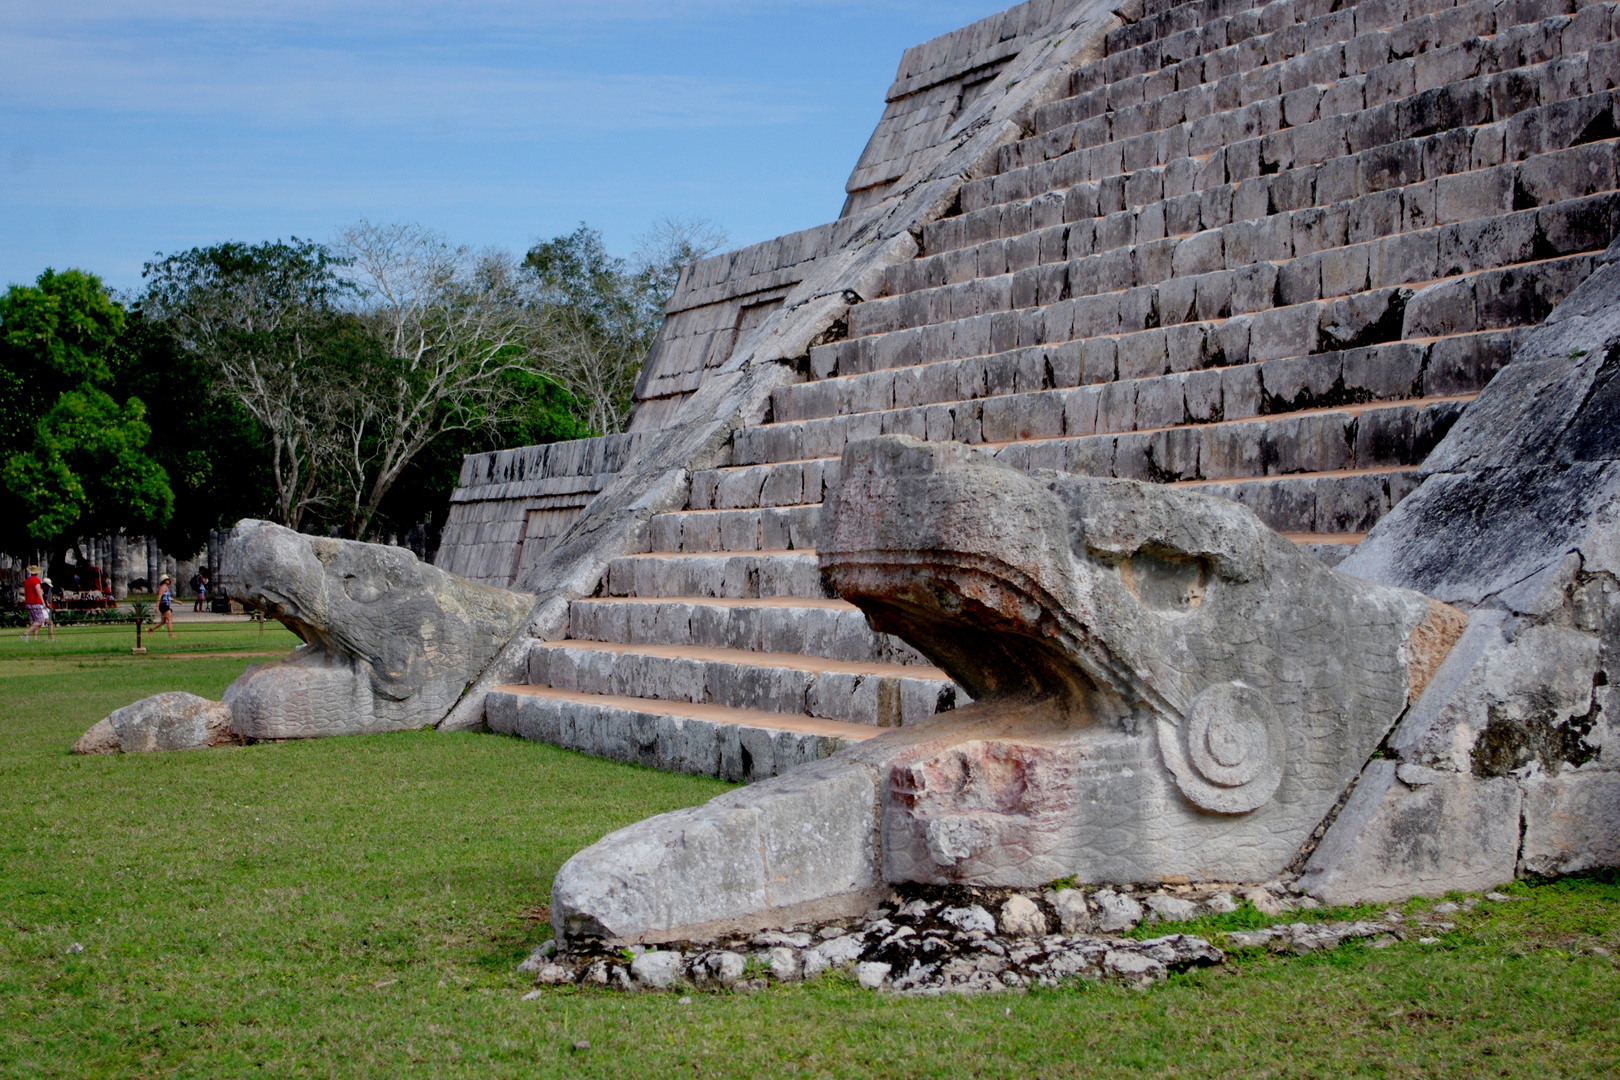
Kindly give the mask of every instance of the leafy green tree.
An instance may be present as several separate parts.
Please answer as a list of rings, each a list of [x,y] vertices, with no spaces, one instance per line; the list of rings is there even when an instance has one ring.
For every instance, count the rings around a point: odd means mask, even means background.
[[[342,526],[351,536],[367,535],[382,504],[412,462],[431,445],[463,431],[491,432],[523,420],[529,412],[527,397],[547,376],[537,362],[535,313],[514,260],[504,252],[452,245],[440,234],[416,225],[381,225],[363,221],[339,234],[338,247],[355,290],[353,318],[372,335],[378,347],[354,366],[358,381],[349,408],[333,414],[333,427],[341,436],[341,451],[334,455],[334,478],[348,505]]]
[[[88,386],[62,393],[53,407],[36,425],[33,449],[9,455],[3,470],[4,483],[18,505],[29,535],[45,545],[68,535],[107,535],[123,530],[140,535],[149,534],[169,521],[175,500],[165,470],[144,452],[151,435],[143,403],[133,397],[120,407],[107,392]]]
[[[149,281],[139,306],[211,372],[210,389],[233,400],[262,429],[274,494],[271,516],[282,524],[298,529],[312,511],[332,500],[322,476],[338,446],[331,437],[336,412],[364,401],[353,389],[348,353],[355,340],[340,302],[350,289],[338,272],[343,262],[322,244],[296,238],[253,245],[231,242],[183,252],[146,264],[143,276]]]
[[[725,239],[709,222],[664,220],[642,241],[632,261],[609,255],[600,233],[582,223],[573,233],[534,245],[523,262],[534,278],[538,303],[544,320],[543,349],[546,367],[582,405],[585,425],[598,432],[620,432],[629,415],[636,379],[662,325],[664,308],[675,290],[682,266],[717,249]]]
[[[196,552],[206,545],[210,529],[228,526],[245,517],[268,517],[276,501],[264,431],[234,397],[213,392],[213,372],[193,353],[181,347],[167,328],[138,308],[132,313],[117,345],[113,394],[116,399],[135,397],[148,405],[147,421],[153,432],[146,452],[166,470],[174,497],[174,512],[167,525],[153,534],[166,552]]]
[[[519,390],[523,410],[515,418],[491,428],[476,428],[450,432],[430,444],[409,463],[382,503],[373,529],[379,532],[403,532],[419,522],[441,526],[447,515],[450,495],[457,488],[463,456],[506,448],[589,437],[594,433],[579,420],[580,404],[554,381],[524,375]]]
[[[12,284],[0,300],[0,451],[14,451],[31,445],[35,425],[64,392],[84,385],[105,386],[113,379],[108,357],[126,322],[124,309],[109,297],[98,277],[78,270],[55,271],[47,268],[32,286]]]
[[[4,398],[0,478],[15,510],[0,522],[0,546],[15,553],[43,546],[61,550],[71,537],[129,531],[144,534],[164,524],[172,513],[173,497],[165,471],[146,451],[151,432],[141,400],[131,397],[121,405],[107,392],[113,381],[115,346],[126,325],[126,312],[108,295],[98,277],[78,270],[44,271],[33,286],[11,286],[0,302],[0,393]]]

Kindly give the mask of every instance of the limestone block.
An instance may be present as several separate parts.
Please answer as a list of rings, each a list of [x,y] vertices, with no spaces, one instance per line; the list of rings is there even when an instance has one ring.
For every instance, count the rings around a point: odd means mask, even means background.
[[[660,815],[611,834],[573,857],[559,871],[552,890],[553,919],[563,941],[589,937],[627,938],[845,895],[859,896],[875,886],[876,787],[871,771],[855,763],[824,761],[720,797],[703,806]]]
[[[636,981],[654,989],[668,989],[681,979],[683,956],[679,951],[652,950],[635,957],[631,963],[631,974]]]
[[[1098,928],[1103,931],[1115,933],[1129,931],[1145,917],[1141,905],[1129,895],[1109,889],[1102,889],[1093,894],[1092,898],[1098,909]]]
[[[1525,873],[1548,875],[1567,874],[1598,867],[1620,866],[1620,773],[1610,769],[1563,769],[1556,774],[1537,773],[1524,783],[1524,831],[1520,868]]]
[[[1144,900],[1145,905],[1160,921],[1173,922],[1187,921],[1197,917],[1199,905],[1193,901],[1178,897],[1163,895],[1152,895]]]
[[[1048,931],[1047,921],[1045,916],[1036,904],[1022,894],[1014,894],[1003,903],[999,919],[1002,933],[1011,936],[1044,936]]]
[[[1329,833],[1308,862],[1301,882],[1311,895],[1327,904],[1374,903],[1400,900],[1415,895],[1438,896],[1453,890],[1482,892],[1514,879],[1518,854],[1521,795],[1518,784],[1509,778],[1478,779],[1470,775],[1405,766],[1398,772],[1395,761],[1372,761]]]
[[[1583,760],[1583,719],[1590,713],[1599,660],[1599,639],[1594,635],[1555,625],[1524,626],[1509,622],[1502,612],[1476,611],[1455,649],[1435,674],[1433,686],[1418,700],[1389,741],[1391,749],[1413,764],[1488,777],[1505,777],[1534,762],[1549,770]]]
[[[1077,889],[1065,888],[1053,892],[1047,897],[1059,916],[1061,932],[1066,935],[1073,935],[1089,930],[1092,925],[1092,917],[1083,892]]]
[[[75,753],[153,752],[204,748],[241,741],[232,733],[230,710],[226,705],[184,692],[164,692],[117,710],[88,730],[72,748]]]

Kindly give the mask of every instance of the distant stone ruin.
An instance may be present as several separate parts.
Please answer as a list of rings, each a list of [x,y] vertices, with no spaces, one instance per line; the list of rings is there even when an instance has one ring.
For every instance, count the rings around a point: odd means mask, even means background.
[[[1620,10],[1565,0],[1032,1],[907,51],[837,222],[688,265],[640,380],[628,434],[468,457],[436,562],[480,584],[533,594],[532,614],[437,723],[441,730],[489,728],[633,763],[754,781],[705,805],[639,822],[574,856],[557,875],[551,910],[561,939],[681,940],[859,915],[899,883],[996,887],[1274,884],[1334,903],[1488,888],[1518,876],[1620,864],[1620,522],[1620,268],[1610,244],[1620,229]]]

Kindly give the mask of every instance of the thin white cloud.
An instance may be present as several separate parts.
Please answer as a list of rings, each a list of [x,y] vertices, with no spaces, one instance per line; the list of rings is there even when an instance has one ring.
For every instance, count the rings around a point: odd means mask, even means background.
[[[728,76],[649,70],[628,57],[616,70],[602,67],[600,41],[590,50],[589,70],[570,70],[566,36],[587,16],[598,33],[611,25],[614,10],[637,20],[669,19],[681,9],[710,13],[753,6],[749,0],[688,0],[680,4],[653,4],[635,0],[602,0],[594,4],[526,4],[489,0],[462,5],[375,2],[248,4],[235,0],[206,4],[186,0],[138,8],[92,0],[76,4],[0,3],[0,96],[12,109],[74,109],[124,113],[233,116],[256,124],[385,127],[454,124],[463,128],[536,132],[552,129],[631,130],[645,127],[793,123],[813,114],[817,107],[779,83],[767,88]]]
[[[638,73],[581,74],[424,57],[410,59],[290,44],[260,54],[234,57],[155,55],[138,43],[9,37],[0,40],[0,94],[12,108],[79,109],[127,113],[234,116],[274,125],[346,125],[370,128],[444,125],[533,133],[547,129],[584,128],[598,131],[663,126],[703,126],[800,122],[818,109],[777,85],[768,93],[739,80]]]

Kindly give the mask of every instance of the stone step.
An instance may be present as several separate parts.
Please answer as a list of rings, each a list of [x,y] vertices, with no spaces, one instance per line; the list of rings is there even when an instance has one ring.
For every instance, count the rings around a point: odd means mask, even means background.
[[[1330,567],[1337,567],[1355,548],[1367,534],[1363,532],[1348,534],[1315,534],[1307,533],[1285,534],[1289,539]]]
[[[1561,16],[1530,24],[1505,39],[1493,40],[1490,28],[1417,56],[1392,57],[1387,35],[1364,36],[1349,45],[1327,44],[1280,64],[1263,57],[1264,39],[1250,40],[1237,47],[1258,64],[1233,63],[1235,51],[1176,65],[1176,69],[1108,84],[1079,75],[1070,82],[1076,93],[1037,110],[1033,136],[1001,148],[995,167],[1001,176],[1080,148],[1118,147],[1122,162],[1140,161],[1150,146],[1177,147],[1195,157],[1280,131],[1307,130],[1326,121],[1342,120],[1366,130],[1364,114],[1388,108],[1393,114],[1387,130],[1396,135],[1425,131],[1424,93],[1445,87],[1452,112],[1497,122],[1607,85],[1615,34],[1612,5],[1591,4],[1575,26]],[[1572,72],[1560,53],[1572,55],[1598,50],[1598,63]],[[1479,0],[1466,8],[1489,19],[1494,0]],[[1187,86],[1172,85],[1185,74]]]
[[[964,696],[941,670],[928,666],[844,661],[795,653],[773,653],[689,645],[663,645],[592,641],[535,642],[528,657],[528,683],[576,692],[742,708],[762,708],[770,712],[889,727],[912,723],[954,708]]]
[[[1066,472],[1160,482],[1183,480],[1240,480],[1265,476],[1418,465],[1475,395],[1344,405],[1301,410],[1276,416],[1166,426],[1113,433],[1094,434],[1096,412],[1068,410],[1077,395],[1095,390],[1088,387],[1041,396],[1063,405],[1028,419],[1029,438],[976,443],[1021,469],[1050,468]],[[883,417],[917,417],[911,411],[843,417],[813,422],[818,441],[811,449],[826,456],[706,470],[694,474],[689,504],[692,510],[719,510],[820,503],[838,480],[843,445],[882,434],[906,434],[930,441],[948,441],[954,430],[942,423],[938,432],[925,423],[910,427],[881,424]],[[947,406],[934,406],[925,411],[929,420],[934,412],[952,416]]]
[[[744,511],[722,510],[686,511],[653,515],[649,523],[648,551],[697,552],[773,550],[792,550],[815,547],[818,516],[814,506],[794,505]],[[746,428],[735,433],[740,436]]]
[[[1122,112],[1147,104],[1146,123],[1153,130],[1248,103],[1268,101],[1307,88],[1337,90],[1337,78],[1372,79],[1374,90],[1400,80],[1384,67],[1393,60],[1411,67],[1409,83],[1419,82],[1415,53],[1422,53],[1425,72],[1451,59],[1447,51],[1480,36],[1491,36],[1520,22],[1520,13],[1493,0],[1479,0],[1444,10],[1444,20],[1423,16],[1421,4],[1360,4],[1269,33],[1236,20],[1198,16],[1182,41],[1162,44],[1157,40],[1122,49],[1109,57],[1116,69],[1126,64],[1141,70],[1111,81],[1108,60],[1078,71],[1070,81],[1074,95],[1037,109],[1033,125],[1036,138],[1079,120],[1109,112]],[[1496,48],[1491,59],[1497,67],[1509,59],[1503,49]],[[1122,29],[1111,44],[1123,45],[1135,27]],[[1541,7],[1521,14],[1532,21],[1543,13]],[[1273,17],[1271,4],[1253,17]],[[1328,97],[1340,103],[1347,96],[1343,90]],[[1597,12],[1606,29],[1608,12]],[[1295,112],[1309,103],[1295,99]],[[1549,28],[1566,29],[1548,19]]]
[[[843,600],[784,597],[762,599],[601,597],[573,601],[570,607],[570,639],[652,645],[690,645],[768,653],[796,653],[838,660],[900,665],[924,665],[928,662],[900,639],[871,631],[859,609]]]
[[[1525,2],[1488,8],[1483,21],[1476,5],[1457,5],[1455,12],[1450,0],[1406,0],[1342,6],[1321,0],[1286,0],[1277,4],[1255,0],[1212,0],[1208,3],[1166,3],[1162,0],[1145,0],[1139,20],[1110,31],[1105,40],[1105,57],[1079,70],[1074,78],[1078,90],[1094,84],[1147,79],[1155,74],[1183,75],[1154,85],[1148,99],[1188,83],[1184,73],[1193,61],[1213,66],[1208,82],[1232,71],[1246,71],[1265,65],[1289,65],[1325,45],[1337,44],[1349,51],[1352,43],[1372,36],[1396,57],[1440,49],[1472,36],[1574,10],[1569,2]]]
[[[1290,474],[1233,481],[1180,481],[1174,486],[1194,486],[1248,506],[1269,526],[1282,532],[1365,532],[1418,484],[1418,470],[1408,464]],[[673,512],[655,517],[655,550],[686,553],[744,551],[771,546],[762,541],[771,529],[770,520],[784,508],[739,509]],[[794,507],[805,542],[794,547],[810,547],[817,533],[820,503]],[[725,518],[725,527],[715,530],[713,518]]]
[[[486,698],[486,721],[492,730],[613,760],[664,770],[745,782],[759,781],[824,757],[880,733],[883,729],[869,725],[782,715],[760,710],[579,693],[529,685],[507,685],[494,688]]]
[[[1284,210],[1267,190],[1212,217],[1178,216],[1165,201],[1125,209],[1102,218],[1036,226],[1018,234],[1024,223],[1013,215],[996,228],[1002,235],[898,264],[888,270],[884,293],[856,307],[848,332],[855,337],[1184,278],[1163,303],[1165,323],[1263,310],[1275,304],[1271,292],[1300,288],[1301,275],[1318,277],[1317,298],[1363,292],[1375,266],[1382,286],[1487,269],[1538,258],[1600,249],[1616,218],[1613,140],[1580,145],[1521,165],[1505,164],[1338,200],[1317,197],[1313,190],[1288,193]],[[1421,277],[1408,277],[1379,257],[1393,237],[1412,237],[1403,243],[1435,248],[1421,263]]]
[[[1395,342],[1219,368],[1172,372],[1120,380],[1116,339],[1096,339],[789,385],[773,392],[773,422],[736,432],[733,463],[743,465],[806,457],[805,447],[819,445],[814,435],[793,425],[839,417],[912,411],[913,416],[882,421],[911,431],[919,424],[928,430],[928,407],[950,407],[952,435],[966,441],[984,441],[986,428],[994,434],[1011,434],[1044,408],[1039,395],[1086,386],[1098,387],[1097,424],[1099,431],[1132,430],[1138,403],[1148,404],[1144,414],[1160,420],[1178,413],[1189,419],[1234,419],[1344,403],[1447,396],[1478,392],[1506,362],[1511,350],[1511,331],[1491,331],[1429,340]],[[978,429],[963,405],[980,400]]]
[[[789,551],[755,551],[740,553],[689,554],[666,552],[653,552],[623,556],[611,560],[605,577],[606,595],[614,597],[671,598],[687,599],[697,597],[742,598],[794,597],[808,599],[836,598],[822,577],[814,549]]]
[[[1388,467],[1337,471],[1253,479],[1240,482],[1196,481],[1174,484],[1236,501],[1252,509],[1260,520],[1334,565],[1348,553],[1348,548],[1339,551],[1339,545],[1353,545],[1408,494],[1415,490],[1421,479],[1417,468]],[[1325,545],[1333,545],[1333,551],[1324,550]]]
[[[1541,140],[1558,132],[1559,104],[1615,84],[1614,28],[1608,11],[1600,9],[1575,28],[1571,40],[1596,53],[1597,64],[1556,63],[1571,24],[1554,17],[1498,41],[1474,36],[1421,56],[1396,59],[1365,72],[1366,59],[1377,59],[1377,38],[1366,39],[1355,49],[1322,48],[1279,69],[1225,72],[1214,87],[1203,80],[1183,91],[1135,100],[1146,88],[1146,78],[1106,86],[1092,73],[1075,75],[1076,99],[1069,109],[1095,110],[1099,88],[1122,107],[1002,147],[992,176],[963,187],[963,210],[1203,155],[1203,186],[1240,180],[1300,161],[1312,164],[1469,124],[1503,124],[1509,136],[1532,139],[1536,147],[1520,157],[1571,144]],[[1270,162],[1273,168],[1234,169],[1230,160]],[[1284,92],[1283,78],[1291,66],[1294,89]],[[1048,123],[1063,106],[1061,101],[1049,106]],[[1372,45],[1372,57],[1364,59],[1359,46]],[[1254,54],[1252,41],[1235,47]]]
[[[1197,293],[1177,293],[1178,284],[1152,284],[1016,310],[998,311],[831,343],[811,349],[811,375],[815,380],[1070,343],[1070,353],[1090,367],[1085,350],[1102,349],[1099,367],[1106,368],[1110,348],[1118,379],[1303,356],[1390,341],[1431,338],[1537,324],[1595,268],[1598,252],[1518,263],[1506,267],[1440,278],[1436,250],[1424,245],[1408,250],[1416,234],[1379,241],[1385,249],[1363,271],[1377,287],[1353,296],[1330,300],[1311,299],[1312,278],[1283,287],[1282,278],[1268,278],[1271,295],[1285,302],[1251,313],[1164,323],[1163,310],[1197,313]],[[1274,265],[1256,263],[1246,274],[1274,270]]]
[[[1144,305],[1146,326],[1170,326],[1266,312],[1285,307],[1400,288],[1423,289],[1441,280],[1603,250],[1620,220],[1614,141],[1575,148],[1579,160],[1569,162],[1557,182],[1577,195],[1548,207],[1471,216],[1464,221],[1350,242],[1349,219],[1340,207],[1307,210],[1315,236],[1309,240],[1291,233],[1286,214],[1257,221],[1242,221],[1196,234],[1119,247],[1112,251],[867,301],[852,309],[847,339],[812,355],[812,371],[828,367],[829,357],[863,349],[856,342],[994,315],[1014,316],[1028,309],[1117,307]],[[1511,202],[1514,186],[1487,193],[1490,200]],[[1134,328],[1122,320],[1120,329],[1100,328],[1104,333],[1129,332]],[[1580,190],[1588,184],[1604,186],[1595,193]],[[1593,178],[1585,165],[1602,172]]]

